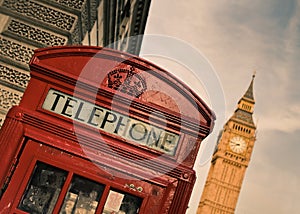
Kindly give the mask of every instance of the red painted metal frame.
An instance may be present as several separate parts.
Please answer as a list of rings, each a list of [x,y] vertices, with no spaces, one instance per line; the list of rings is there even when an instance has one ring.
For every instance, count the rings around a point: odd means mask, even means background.
[[[0,209],[4,213],[26,213],[17,208],[29,179],[36,161],[41,161],[68,171],[69,175],[66,182],[70,182],[73,172],[106,185],[105,193],[98,205],[97,213],[101,213],[110,187],[134,194],[144,199],[139,213],[185,213],[196,177],[193,167],[201,142],[212,130],[214,119],[214,115],[201,99],[179,80],[169,73],[150,63],[135,56],[108,49],[104,49],[97,47],[72,46],[41,49],[36,51],[30,63],[31,71],[31,79],[19,106],[11,109],[0,132],[0,186],[1,190]],[[99,105],[108,108],[114,107],[118,112],[149,123],[149,115],[156,111],[162,112],[165,116],[164,120],[158,116],[154,116],[154,125],[180,135],[179,145],[174,156],[164,155],[160,152],[132,142],[128,142],[121,138],[74,121],[43,109],[42,105],[49,89],[54,89],[62,92]],[[81,76],[84,69],[92,69],[98,65],[98,70],[104,78],[114,68],[120,65],[125,66],[134,66],[138,73],[144,77],[150,89],[157,87],[163,92],[166,87],[170,92],[169,96],[180,101],[179,106],[184,106],[189,110],[183,112],[171,110],[173,104],[150,102],[148,97],[142,95],[138,98],[122,93],[106,86],[104,81],[100,84],[89,76]],[[67,188],[65,183],[53,213],[58,213]],[[143,192],[138,192],[125,186],[130,183],[143,188]],[[98,74],[96,69],[93,74]]]

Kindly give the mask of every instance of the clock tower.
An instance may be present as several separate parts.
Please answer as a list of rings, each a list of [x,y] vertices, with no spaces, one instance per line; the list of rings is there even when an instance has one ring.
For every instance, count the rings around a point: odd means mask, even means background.
[[[246,169],[249,163],[255,141],[256,129],[252,116],[254,108],[253,83],[255,75],[253,75],[250,85],[246,92],[240,100],[234,113],[224,126],[218,138],[217,144],[212,158],[211,165],[199,205],[197,213],[202,214],[222,213],[223,214],[233,214],[237,203],[243,180],[245,175]]]

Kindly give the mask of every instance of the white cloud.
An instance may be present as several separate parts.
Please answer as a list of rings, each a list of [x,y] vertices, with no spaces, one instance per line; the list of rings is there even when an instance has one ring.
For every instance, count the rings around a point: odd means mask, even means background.
[[[295,105],[290,105],[287,103],[276,107],[278,106],[275,106],[267,112],[266,112],[257,119],[259,119],[258,128],[259,131],[268,130],[278,130],[290,133],[300,129],[300,106],[299,104]]]
[[[237,213],[296,213],[297,202],[294,200],[300,196],[295,190],[299,183],[299,175],[294,173],[294,168],[289,167],[292,163],[288,161],[283,162],[276,167],[272,166],[279,157],[299,163],[298,159],[292,159],[289,151],[294,149],[291,145],[284,153],[280,153],[285,144],[292,139],[299,139],[300,133],[296,132],[300,129],[300,88],[299,84],[300,76],[299,70],[300,48],[300,0],[249,0],[242,1],[230,0],[208,1],[201,0],[173,1],[158,1],[153,1],[146,33],[162,34],[176,37],[185,40],[204,53],[216,70],[222,81],[227,103],[227,117],[231,115],[236,107],[236,103],[246,90],[250,81],[253,70],[257,69],[257,75],[254,86],[256,103],[255,110],[255,116],[259,119],[258,132],[262,140],[258,142],[245,180]],[[267,131],[285,132],[283,142],[272,148],[276,155],[270,156],[268,162],[264,157],[270,152],[264,149],[261,145],[273,143],[276,139],[269,138],[265,140],[264,135]],[[200,197],[202,184],[197,184],[192,200],[192,206],[189,210],[188,214],[194,214]]]
[[[242,188],[241,193],[237,207],[237,213],[253,214],[262,213],[282,214],[285,213],[297,213],[299,208],[298,202],[299,196],[298,188],[300,184],[299,178],[298,176],[288,172],[285,172],[278,168],[271,165],[264,165],[258,171],[259,167],[249,169],[246,175],[246,181]],[[251,169],[255,170],[255,173],[251,173]]]
[[[299,20],[300,14],[300,0],[297,0],[294,12],[289,20],[285,34],[285,48],[288,53],[294,54],[294,51],[299,51],[299,43],[300,39],[298,35],[299,35],[300,27],[300,18]]]

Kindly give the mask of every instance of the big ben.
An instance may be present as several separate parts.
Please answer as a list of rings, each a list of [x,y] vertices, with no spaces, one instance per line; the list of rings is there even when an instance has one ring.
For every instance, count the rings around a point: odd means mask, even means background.
[[[253,113],[255,101],[253,94],[253,84],[255,75],[253,75],[251,82],[246,92],[239,101],[236,109],[233,114],[225,124],[222,131],[220,133],[214,153],[212,158],[211,165],[199,205],[197,213],[200,214],[213,214],[211,213],[234,214],[236,206],[243,181],[247,167],[248,167],[256,138],[256,127],[253,121]]]

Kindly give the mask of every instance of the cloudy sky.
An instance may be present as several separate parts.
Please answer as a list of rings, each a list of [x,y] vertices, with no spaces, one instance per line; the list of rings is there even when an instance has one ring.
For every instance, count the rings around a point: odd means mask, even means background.
[[[165,0],[161,1],[152,0],[150,12],[146,30],[146,34],[158,34],[177,38],[186,42],[203,54],[211,64],[220,81],[226,102],[225,115],[226,120],[230,117],[236,107],[236,103],[246,90],[251,80],[252,73],[256,69],[256,76],[254,85],[256,102],[254,115],[258,128],[257,139],[238,202],[236,213],[248,214],[267,213],[275,214],[298,213],[300,209],[299,201],[300,197],[300,141],[300,87],[299,83],[300,77],[299,67],[300,51],[300,0],[245,0],[241,1],[229,0],[206,1],[202,0],[183,0],[179,1]],[[189,214],[195,214],[205,177],[210,163],[200,165],[198,160],[197,168],[198,178],[190,203]],[[181,78],[201,94],[201,90],[196,83]],[[148,59],[168,69],[168,63],[152,58]],[[208,138],[205,144],[214,144],[216,139]],[[205,100],[209,103],[210,91],[207,96],[203,95]],[[223,114],[217,111],[217,115]],[[215,134],[220,130],[214,130]]]

